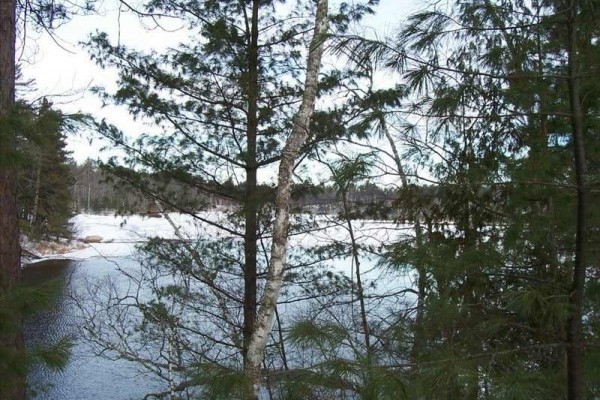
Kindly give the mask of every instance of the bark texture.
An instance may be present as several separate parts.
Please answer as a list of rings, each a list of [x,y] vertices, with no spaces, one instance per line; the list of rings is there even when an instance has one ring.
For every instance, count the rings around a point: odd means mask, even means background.
[[[259,91],[258,78],[258,25],[260,0],[252,0],[252,11],[248,26],[250,27],[248,47],[248,81],[246,87],[248,99],[247,122],[247,142],[246,179],[245,214],[244,251],[245,260],[244,265],[244,301],[243,308],[244,312],[243,325],[243,343],[242,352],[246,369],[248,348],[252,335],[256,318],[257,292],[257,238],[258,220],[257,216],[258,206],[256,193],[257,187],[257,163],[256,156],[258,125],[258,95]]]
[[[583,370],[584,358],[582,323],[586,268],[587,239],[587,196],[585,148],[583,134],[583,114],[580,96],[577,55],[577,22],[578,0],[567,0],[567,19],[568,83],[572,133],[575,164],[575,173],[577,193],[577,203],[575,257],[571,290],[569,299],[570,311],[567,328],[567,364],[568,386],[568,400],[582,400],[584,396]]]
[[[256,323],[248,349],[248,366],[246,370],[254,385],[254,398],[258,398],[258,394],[261,383],[260,367],[263,361],[266,344],[273,324],[279,293],[283,283],[284,268],[288,235],[290,194],[293,170],[301,147],[306,141],[317,95],[318,78],[324,46],[324,41],[328,26],[327,16],[328,6],[328,0],[319,0],[317,7],[315,19],[315,27],[309,50],[303,98],[291,132],[282,151],[278,174],[278,185],[275,201],[275,219],[273,227],[273,241],[271,249],[271,259],[267,273],[267,280],[261,300]]]
[[[20,281],[20,253],[16,197],[16,176],[11,158],[15,150],[15,139],[7,124],[3,121],[11,111],[15,101],[15,60],[16,2],[12,0],[0,0],[0,121],[1,137],[0,152],[0,299],[8,295]],[[3,363],[0,367],[1,376],[0,381],[0,399],[7,400],[17,400],[25,398],[25,386],[22,368],[18,368],[19,358],[23,350],[23,340],[20,328],[20,316],[11,314],[10,320],[0,318],[0,342],[0,349],[3,359]]]

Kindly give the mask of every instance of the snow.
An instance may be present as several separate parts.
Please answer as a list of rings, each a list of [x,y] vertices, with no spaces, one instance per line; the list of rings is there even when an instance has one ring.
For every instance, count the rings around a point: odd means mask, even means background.
[[[39,261],[50,259],[65,259],[80,260],[96,258],[128,257],[135,254],[137,245],[155,237],[166,239],[177,239],[177,235],[169,219],[175,224],[183,237],[191,239],[214,239],[235,236],[226,230],[220,229],[211,223],[227,224],[225,213],[218,211],[200,212],[194,217],[186,214],[172,213],[168,214],[169,218],[157,218],[144,215],[130,215],[126,216],[89,214],[78,214],[71,219],[74,232],[74,243],[65,251],[43,254]],[[316,216],[316,222],[324,229],[302,233],[292,233],[289,243],[290,247],[311,247],[328,243],[340,242],[349,243],[350,237],[346,223],[341,223],[329,216]],[[353,230],[359,243],[376,246],[392,242],[402,235],[410,234],[410,227],[399,225],[391,221],[363,221],[353,221]],[[82,244],[83,240],[90,236],[102,236],[102,241],[98,243]],[[298,218],[297,214],[291,218]]]
[[[80,260],[98,258],[128,257],[136,253],[136,245],[143,243],[154,237],[169,239],[176,239],[175,231],[166,218],[156,218],[143,215],[133,215],[123,216],[119,215],[79,214],[70,219],[73,229],[73,239],[72,250],[43,254],[35,262],[51,259],[63,259]],[[208,237],[218,237],[223,235],[208,224],[203,224],[187,215],[173,213],[169,215],[174,223],[178,226],[184,236],[191,238]],[[91,236],[99,236],[103,239],[98,243],[83,244],[84,239]],[[204,213],[201,217],[206,219],[218,217],[217,213]]]

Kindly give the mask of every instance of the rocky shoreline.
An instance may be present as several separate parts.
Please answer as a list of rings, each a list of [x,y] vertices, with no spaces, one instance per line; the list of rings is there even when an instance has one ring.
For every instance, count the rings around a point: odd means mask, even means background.
[[[80,240],[59,239],[58,241],[52,241],[44,240],[36,241],[32,240],[25,235],[21,235],[21,265],[24,266],[47,259],[59,257],[71,252],[77,251],[88,247],[88,244]]]

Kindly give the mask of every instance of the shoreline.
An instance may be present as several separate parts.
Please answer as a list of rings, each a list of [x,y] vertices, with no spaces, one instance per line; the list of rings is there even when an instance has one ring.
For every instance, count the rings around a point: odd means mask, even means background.
[[[22,267],[48,260],[82,260],[98,258],[131,257],[137,252],[137,247],[151,239],[157,237],[167,240],[181,240],[182,236],[190,240],[202,240],[207,237],[213,240],[234,240],[238,237],[217,226],[222,224],[234,231],[236,226],[229,227],[223,212],[212,212],[198,213],[197,219],[186,214],[170,213],[168,218],[152,218],[145,215],[132,215],[124,216],[101,214],[78,214],[69,219],[73,227],[73,239],[54,242],[43,241],[33,242],[23,235],[21,240],[22,254]],[[290,232],[290,247],[312,247],[328,243],[348,241],[348,233],[344,227],[327,216],[317,216],[319,228],[304,232]],[[374,244],[391,243],[400,236],[412,233],[412,226],[391,221],[367,220],[358,220],[354,222],[357,240],[365,245]],[[178,233],[173,229],[177,227]]]

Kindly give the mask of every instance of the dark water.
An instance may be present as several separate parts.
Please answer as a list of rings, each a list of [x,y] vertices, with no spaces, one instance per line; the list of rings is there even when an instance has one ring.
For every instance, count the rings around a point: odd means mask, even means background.
[[[49,261],[27,266],[23,271],[23,276],[26,283],[33,285],[41,284],[50,280],[57,279],[61,282],[61,290],[54,302],[47,310],[35,316],[27,318],[24,324],[25,341],[27,346],[54,344],[61,338],[67,336],[74,338],[71,360],[63,371],[57,372],[40,365],[33,367],[28,378],[30,389],[29,399],[54,400],[122,400],[143,398],[143,395],[156,389],[147,376],[139,374],[134,365],[124,361],[109,361],[94,355],[90,345],[77,339],[79,315],[78,309],[70,299],[71,292],[85,285],[86,279],[94,279],[116,274],[116,261],[120,264],[135,263],[130,260],[112,260],[95,259],[83,261]]]

